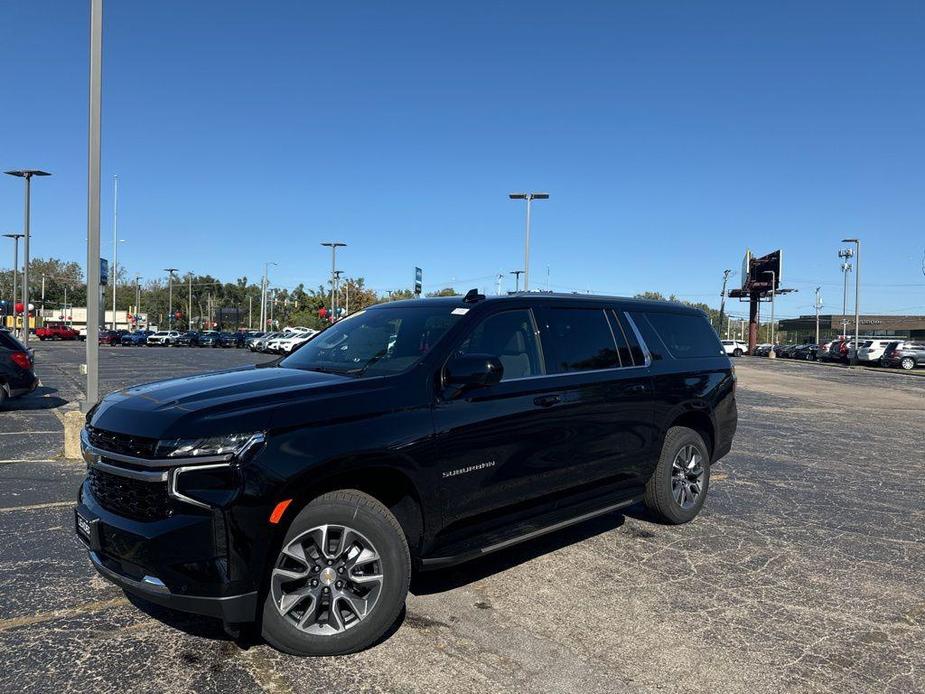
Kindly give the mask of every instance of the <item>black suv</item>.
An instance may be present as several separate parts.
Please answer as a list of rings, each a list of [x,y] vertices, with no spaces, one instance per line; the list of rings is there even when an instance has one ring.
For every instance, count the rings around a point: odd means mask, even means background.
[[[378,304],[334,324],[289,357],[258,366],[131,387],[105,397],[88,415],[81,446],[89,469],[76,508],[76,530],[98,572],[126,590],[172,608],[219,617],[229,626],[257,621],[267,642],[294,654],[339,654],[365,648],[383,635],[402,610],[412,571],[450,566],[641,501],[662,521],[675,524],[691,521],[704,506],[712,464],[729,452],[737,423],[734,370],[704,313],[675,304],[615,298],[523,293],[487,299],[473,291],[465,296]]]
[[[17,338],[5,329],[0,329],[0,408],[7,399],[23,395],[32,391],[37,387],[38,381],[33,369],[33,359],[32,355]]]

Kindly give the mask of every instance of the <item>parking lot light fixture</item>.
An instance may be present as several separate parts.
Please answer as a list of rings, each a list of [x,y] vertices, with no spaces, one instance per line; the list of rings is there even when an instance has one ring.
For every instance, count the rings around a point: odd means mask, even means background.
[[[860,309],[859,305],[860,299],[860,240],[855,238],[842,239],[842,243],[851,243],[855,244],[854,254],[855,258],[855,317],[854,354],[851,358],[852,365],[858,365],[859,337],[859,321]]]
[[[19,240],[24,236],[23,234],[9,233],[2,236],[12,239],[14,243],[13,280],[12,281],[12,303],[14,307],[13,316],[13,329],[15,333],[15,318],[16,314],[15,309],[17,291],[18,263]]]
[[[36,169],[7,170],[5,174],[22,178],[25,182],[24,217],[23,233],[24,241],[23,245],[24,257],[22,295],[22,303],[24,307],[22,339],[24,345],[28,348],[29,332],[28,314],[29,310],[29,278],[30,244],[31,186],[31,179],[35,176],[50,176],[50,173]]]
[[[531,204],[533,200],[545,200],[550,198],[549,193],[532,192],[534,193],[510,193],[508,198],[516,200],[526,200],[525,240],[524,263],[524,291],[528,291],[529,287],[529,259],[530,241],[531,219]]]
[[[336,267],[336,249],[339,247],[347,247],[346,243],[338,241],[321,242],[322,246],[331,248],[332,255],[331,270],[331,286],[330,303],[329,307],[331,314],[331,322],[334,322],[336,318],[335,307],[334,303],[335,299]]]

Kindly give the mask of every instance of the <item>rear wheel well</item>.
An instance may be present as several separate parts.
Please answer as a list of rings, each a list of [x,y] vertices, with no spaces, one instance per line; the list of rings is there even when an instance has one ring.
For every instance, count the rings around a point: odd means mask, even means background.
[[[671,423],[670,427],[679,426],[686,427],[695,431],[702,437],[709,451],[712,460],[715,445],[713,423],[709,416],[704,412],[695,410],[686,412],[680,415]]]

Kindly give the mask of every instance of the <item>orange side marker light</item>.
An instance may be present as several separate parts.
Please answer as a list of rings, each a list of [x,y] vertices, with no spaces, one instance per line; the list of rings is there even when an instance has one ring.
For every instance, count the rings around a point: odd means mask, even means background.
[[[280,521],[286,510],[291,503],[293,499],[287,499],[278,503],[273,510],[269,518],[269,524],[278,524]]]

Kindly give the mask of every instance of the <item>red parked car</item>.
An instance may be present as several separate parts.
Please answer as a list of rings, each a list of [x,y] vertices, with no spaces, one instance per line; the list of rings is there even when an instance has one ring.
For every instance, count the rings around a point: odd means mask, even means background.
[[[100,330],[98,338],[98,343],[102,345],[121,345],[121,338],[123,333],[122,331]]]
[[[77,331],[63,323],[46,323],[44,326],[36,329],[34,334],[41,340],[76,340],[79,335]]]

